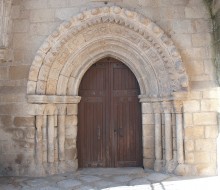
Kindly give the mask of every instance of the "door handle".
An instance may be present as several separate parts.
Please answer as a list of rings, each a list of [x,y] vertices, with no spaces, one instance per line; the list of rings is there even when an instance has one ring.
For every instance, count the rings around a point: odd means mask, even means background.
[[[101,134],[100,127],[98,127],[97,130],[97,135],[99,141],[101,138]]]

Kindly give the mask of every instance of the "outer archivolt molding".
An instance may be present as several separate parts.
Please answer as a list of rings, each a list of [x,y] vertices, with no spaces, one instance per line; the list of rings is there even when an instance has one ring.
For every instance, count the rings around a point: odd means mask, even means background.
[[[51,86],[58,85],[58,81],[61,75],[61,71],[65,64],[69,61],[71,57],[77,49],[68,48],[67,44],[73,39],[79,49],[86,41],[81,41],[81,32],[90,28],[101,24],[106,25],[115,25],[131,31],[149,44],[149,49],[156,53],[156,57],[159,57],[159,61],[163,64],[168,78],[166,82],[169,83],[169,87],[170,91],[169,94],[164,94],[160,92],[154,96],[160,97],[163,96],[169,96],[174,92],[187,91],[188,85],[188,80],[180,55],[172,42],[156,24],[139,14],[128,10],[117,7],[104,7],[90,10],[82,13],[74,17],[68,22],[64,23],[50,36],[46,40],[37,53],[30,70],[27,93],[31,95],[35,94],[50,95],[48,87],[51,82]],[[153,68],[159,68],[154,59],[154,55],[151,56],[144,51],[144,47],[139,47],[140,56],[142,56],[145,60],[145,65],[150,63]],[[162,79],[159,73],[161,73],[156,69],[156,79],[157,77],[158,88],[160,88],[159,84]],[[56,66],[61,68],[54,71],[54,77],[48,78],[49,75]],[[147,78],[147,73],[142,74],[142,79]],[[135,64],[140,66],[144,63],[133,63],[135,68]],[[146,81],[146,87],[151,79],[151,78]],[[51,95],[60,95],[56,92]],[[144,91],[142,91],[142,95],[146,95]],[[88,39],[87,43],[89,43],[91,39]],[[136,47],[135,42],[133,46]],[[68,78],[64,80],[69,80]],[[114,39],[113,34],[112,37]]]

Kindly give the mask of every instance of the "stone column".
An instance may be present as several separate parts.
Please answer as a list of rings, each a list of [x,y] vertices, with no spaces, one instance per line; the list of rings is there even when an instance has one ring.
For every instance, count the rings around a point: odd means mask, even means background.
[[[65,105],[59,105],[58,108],[58,115],[59,113],[58,118],[58,153],[59,161],[64,161],[65,159],[65,129],[66,107]]]
[[[164,102],[162,103],[164,112],[165,126],[165,157],[166,163],[172,160],[173,158],[173,148],[172,144],[173,140],[172,135],[171,116],[171,111],[172,111],[171,107],[172,109],[170,102]]]
[[[183,120],[182,109],[183,105],[181,101],[175,101],[174,103],[174,107],[176,115],[176,133],[177,149],[177,161],[179,164],[183,164],[184,162],[184,158],[183,141]]]
[[[155,124],[155,156],[156,160],[154,164],[154,170],[157,171],[161,171],[163,166],[162,145],[162,133],[161,116],[161,110],[160,103],[153,103],[154,116]]]
[[[38,166],[41,165],[42,165],[43,158],[42,153],[42,134],[43,120],[43,116],[36,116],[36,138],[35,136],[36,140],[35,138],[36,142],[36,153],[35,157],[36,163]]]
[[[48,161],[49,163],[53,163],[54,161],[54,115],[49,115],[48,118]]]

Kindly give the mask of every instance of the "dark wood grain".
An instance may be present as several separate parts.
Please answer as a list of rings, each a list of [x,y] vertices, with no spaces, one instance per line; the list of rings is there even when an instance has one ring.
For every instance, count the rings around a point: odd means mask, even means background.
[[[106,58],[99,61],[90,68],[86,73],[80,85],[79,94],[82,98],[82,99],[79,105],[79,124],[77,141],[79,166],[80,168],[89,167],[125,167],[142,166],[142,140],[141,117],[141,106],[138,100],[138,96],[140,92],[138,83],[134,75],[128,67],[118,60],[111,58]]]

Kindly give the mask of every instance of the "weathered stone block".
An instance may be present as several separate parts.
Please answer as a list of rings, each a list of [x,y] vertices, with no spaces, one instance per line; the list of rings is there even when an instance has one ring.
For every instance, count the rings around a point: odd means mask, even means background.
[[[13,125],[13,116],[9,115],[1,115],[0,118],[0,126],[7,127],[9,127]]]
[[[148,158],[146,159],[152,158],[150,159],[155,158],[154,151],[154,149],[149,149],[151,148],[147,149],[144,149],[143,152],[144,158]]]
[[[194,153],[190,152],[186,152],[185,155],[185,163],[188,164],[193,164],[194,162]]]
[[[65,149],[65,159],[68,160],[75,160],[77,155],[77,153],[76,148],[71,148],[73,149]]]
[[[150,136],[154,135],[155,131],[155,129],[154,125],[143,125],[142,130],[143,136],[145,137],[146,136]]]
[[[185,128],[185,138],[188,139],[193,139],[204,138],[204,127],[202,126],[200,127],[189,127]]]
[[[28,32],[30,25],[28,20],[26,19],[22,19],[24,20],[18,20],[14,21],[13,26],[13,31],[16,32],[20,32],[25,33],[23,32]]]
[[[189,64],[191,65],[187,65],[188,71],[189,69],[188,73],[193,76],[194,75],[201,75],[205,73],[203,60],[197,60],[199,61],[195,60],[197,61],[193,61]]]
[[[30,14],[30,21],[33,22],[47,22],[54,21],[54,17],[55,13],[53,9],[44,9],[40,10],[32,10]]]
[[[186,7],[185,10],[185,14],[186,18],[207,18],[211,17],[209,15],[208,9],[205,6],[201,7],[203,6],[189,6],[191,7]]]
[[[216,175],[216,166],[215,164],[205,163],[200,163],[202,164],[197,164],[196,167],[198,173],[197,174],[201,176],[214,175]]]
[[[76,139],[72,138],[66,138],[65,143],[65,149],[71,149],[76,148]]]
[[[154,137],[145,137],[143,140],[143,148],[148,149],[152,149],[154,146]]]
[[[11,12],[11,16],[14,20],[15,19],[19,18],[20,14],[21,9],[20,11],[20,5],[15,5],[13,6],[12,7]]]
[[[152,113],[153,111],[151,103],[143,103],[141,104],[142,108],[142,113]]]
[[[192,22],[189,20],[179,19],[175,19],[172,24],[172,30],[176,32],[174,33],[180,34],[189,33],[193,33],[194,31],[193,27],[192,26]]]
[[[144,168],[150,169],[154,169],[154,161],[156,160],[152,159],[143,159],[143,162]]]
[[[219,100],[217,99],[213,100],[202,100],[201,103],[201,111],[218,111],[220,105],[219,104]]]
[[[56,0],[48,0],[48,7],[51,8],[56,8],[67,7],[67,0],[58,1]]]
[[[204,91],[203,94],[203,98],[206,99],[218,99],[220,97],[220,93],[219,89],[211,89],[207,91]]]
[[[211,39],[212,39],[211,33],[204,33],[200,34],[193,34],[192,37],[192,43],[194,47],[198,47],[207,46],[207,43],[211,43]]]
[[[54,22],[56,23],[34,23],[30,24],[30,35],[42,35],[46,36],[50,34],[50,33],[56,29],[56,27],[61,23]]]
[[[21,66],[11,66],[9,70],[9,77],[11,80],[26,79],[28,78],[28,75],[30,67],[29,65],[25,65]]]
[[[70,127],[66,127],[66,132],[65,136],[68,138],[71,138],[76,139],[77,135],[77,126],[68,126]]]
[[[142,114],[142,124],[146,125],[149,124],[154,124],[154,114]]]
[[[77,115],[78,111],[78,105],[76,104],[68,104],[67,107],[67,115]]]
[[[192,140],[186,140],[185,143],[185,151],[192,152],[190,151],[194,151],[195,146],[194,145],[194,141]]]
[[[55,14],[55,18],[59,20],[68,20],[74,15],[79,12],[79,9],[76,7],[72,7],[74,8],[61,8],[57,10],[56,10]]]
[[[210,156],[210,152],[195,152],[194,155],[194,162],[195,164],[204,163],[210,163],[210,159],[211,161]]]
[[[19,50],[17,49],[22,50],[27,49],[28,43],[28,37],[26,36],[28,36],[25,32],[24,34],[22,33],[16,33],[15,35],[14,33],[13,40],[13,48]]]
[[[0,80],[7,80],[9,75],[8,69],[9,71],[8,67],[0,67]]]
[[[190,93],[189,91],[188,97],[189,99],[196,100],[200,100],[202,97],[202,92],[200,91],[191,91]]]
[[[35,125],[35,118],[33,117],[15,117],[14,120],[14,125],[17,127],[34,127]]]
[[[184,101],[183,108],[184,112],[199,112],[200,110],[200,101],[194,100],[190,101]]]
[[[193,124],[193,115],[190,113],[184,113],[183,118],[184,116],[184,127],[192,126]]]
[[[25,1],[24,6],[26,9],[31,9],[29,10],[36,9],[40,9],[47,8],[47,1],[43,0],[27,0],[29,1]]]
[[[205,138],[217,138],[219,133],[218,128],[217,126],[206,126],[205,129]]]
[[[78,121],[78,120],[77,116],[73,115],[71,116],[66,116],[66,126],[76,126]]]
[[[195,140],[195,150],[198,151],[215,151],[216,149],[216,145],[217,147],[216,142],[216,140],[210,139],[197,139],[199,140]]]
[[[217,123],[217,117],[216,113],[212,112],[206,113],[208,112],[203,112],[205,113],[194,113],[193,116],[193,121],[195,125],[216,125]]]

